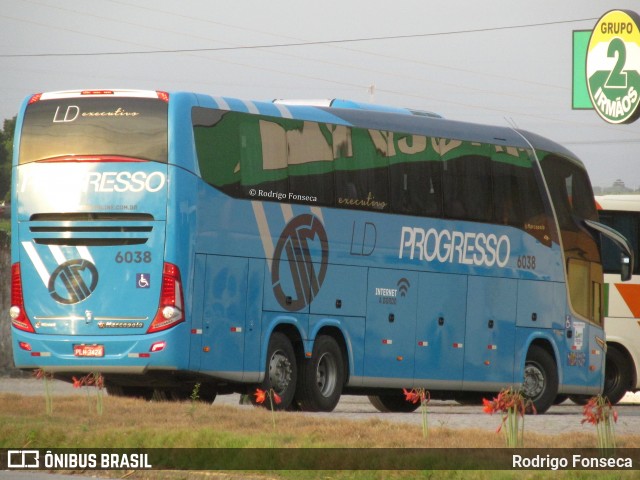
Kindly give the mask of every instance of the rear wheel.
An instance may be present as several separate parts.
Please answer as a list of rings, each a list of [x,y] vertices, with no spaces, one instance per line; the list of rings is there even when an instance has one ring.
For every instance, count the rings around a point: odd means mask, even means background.
[[[624,354],[614,347],[609,347],[607,350],[605,366],[605,373],[604,390],[603,395],[606,396],[613,405],[617,404],[631,387],[632,373],[630,367],[631,364],[627,361]]]
[[[533,403],[536,413],[544,413],[553,405],[557,395],[558,387],[558,376],[556,364],[554,358],[545,349],[533,344],[530,348],[526,358],[523,385],[523,395]]]
[[[131,398],[138,398],[146,400],[150,400],[153,398],[154,390],[148,387],[125,386],[119,385],[107,385],[106,390],[109,396],[113,396]]]
[[[293,347],[288,337],[282,333],[278,332],[272,334],[268,346],[265,376],[264,381],[257,387],[271,395],[273,391],[278,395],[281,401],[278,405],[272,397],[273,402],[273,406],[268,398],[262,405],[267,408],[272,408],[282,410],[289,408],[293,400],[296,387],[297,368],[295,355]],[[251,401],[255,404],[256,397],[252,393],[250,396]]]
[[[392,394],[368,396],[368,398],[372,405],[381,412],[386,413],[410,413],[415,411],[420,406],[420,402],[414,403],[407,401],[403,393],[399,392],[398,394]]]
[[[296,402],[302,411],[332,411],[336,406],[340,398],[345,376],[343,359],[341,350],[335,339],[326,335],[320,335],[315,341],[311,358],[304,361],[300,366],[296,395]]]

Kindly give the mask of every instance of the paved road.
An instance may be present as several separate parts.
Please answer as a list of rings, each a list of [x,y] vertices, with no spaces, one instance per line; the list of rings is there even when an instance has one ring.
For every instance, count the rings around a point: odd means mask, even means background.
[[[454,402],[432,401],[429,406],[429,422],[432,427],[463,428],[477,428],[494,432],[499,424],[499,417],[492,417],[484,413],[480,406],[463,406]],[[582,407],[568,401],[560,405],[552,407],[545,415],[526,416],[526,431],[550,435],[562,433],[577,432],[594,433],[594,428],[590,425],[582,425]],[[419,412],[398,414],[380,413],[370,404],[366,397],[350,396],[343,396],[335,411],[330,413],[306,413],[302,414],[330,419],[341,418],[355,420],[379,420],[420,425],[421,417]],[[640,435],[640,394],[629,394],[617,406],[619,418],[616,428],[617,435],[631,434]],[[14,392],[24,395],[43,395],[42,383],[32,379],[12,379],[0,377],[0,393]],[[53,395],[79,395],[85,392],[73,388],[70,384],[55,381],[53,387]],[[253,407],[239,405],[240,395],[221,395],[215,400],[216,404],[229,404],[249,409]]]

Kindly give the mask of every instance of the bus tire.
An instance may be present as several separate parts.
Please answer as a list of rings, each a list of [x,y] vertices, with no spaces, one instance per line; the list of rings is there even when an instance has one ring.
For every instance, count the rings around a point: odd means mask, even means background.
[[[296,388],[297,369],[295,352],[289,339],[285,334],[278,332],[274,332],[269,341],[267,352],[265,372],[265,378],[258,388],[266,392],[270,395],[274,392],[278,395],[281,401],[278,404],[273,397],[273,406],[269,398],[261,405],[267,408],[271,408],[281,410],[287,409],[292,403]],[[250,396],[252,403],[256,404],[256,396],[252,393]]]
[[[420,405],[419,401],[415,403],[407,401],[402,391],[397,394],[375,395],[368,396],[370,403],[379,411],[385,413],[410,413],[415,411]]]
[[[531,401],[536,413],[544,413],[553,405],[557,395],[559,381],[556,363],[552,355],[540,346],[532,345],[529,349],[525,363],[525,367],[523,383],[523,393],[525,397]]]
[[[296,396],[296,402],[301,411],[320,411],[329,412],[334,410],[340,398],[345,377],[343,357],[339,345],[333,337],[326,335],[320,335],[315,340],[311,359],[304,360],[299,369],[299,373]]]
[[[631,363],[627,361],[624,354],[617,348],[609,346],[606,353],[605,370],[605,376],[603,396],[608,398],[612,405],[617,404],[624,396],[631,387],[632,377],[632,373],[630,367]]]

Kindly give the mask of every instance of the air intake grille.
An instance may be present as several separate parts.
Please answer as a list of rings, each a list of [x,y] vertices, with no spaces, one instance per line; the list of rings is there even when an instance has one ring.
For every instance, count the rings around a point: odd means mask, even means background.
[[[34,243],[43,245],[94,246],[107,246],[138,245],[146,243],[153,229],[154,218],[151,214],[135,213],[85,212],[75,212],[73,213],[51,213],[35,214],[30,217],[29,231],[34,234]]]

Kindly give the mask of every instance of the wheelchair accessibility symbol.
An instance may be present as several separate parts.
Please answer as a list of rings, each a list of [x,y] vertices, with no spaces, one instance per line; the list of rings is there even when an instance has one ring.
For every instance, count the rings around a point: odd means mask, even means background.
[[[146,273],[140,273],[136,274],[136,288],[150,288],[150,274]]]

